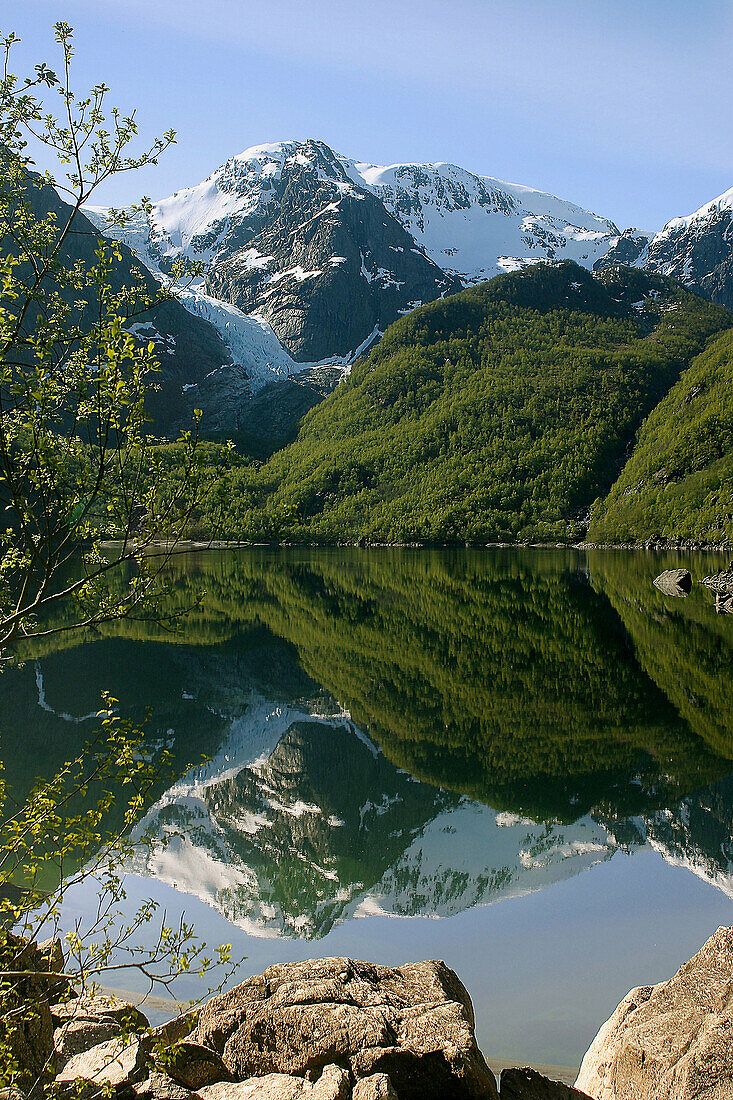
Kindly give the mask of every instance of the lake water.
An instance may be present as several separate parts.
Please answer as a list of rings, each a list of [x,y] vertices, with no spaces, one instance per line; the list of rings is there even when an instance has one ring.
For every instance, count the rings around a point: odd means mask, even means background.
[[[245,977],[276,961],[340,954],[389,963],[440,957],[457,970],[475,1001],[478,1040],[487,1057],[576,1066],[596,1031],[630,987],[667,978],[721,924],[733,923],[733,617],[716,613],[713,594],[697,584],[686,600],[664,596],[651,583],[661,568],[686,564],[697,579],[728,564],[717,556],[498,549],[481,551],[353,550],[260,550],[190,555],[172,565],[170,608],[185,609],[201,598],[176,635],[130,621],[82,643],[65,634],[46,643],[36,658],[0,679],[0,747],[10,791],[22,798],[36,775],[48,775],[93,734],[101,690],[110,690],[125,715],[146,724],[151,753],[165,742],[173,752],[173,773],[139,827],[169,841],[151,852],[141,846],[128,878],[129,905],[152,895],[174,916],[182,911],[209,942],[232,942]],[[89,889],[67,897],[65,920],[85,916],[93,903]],[[194,978],[177,989],[182,998],[197,992]]]

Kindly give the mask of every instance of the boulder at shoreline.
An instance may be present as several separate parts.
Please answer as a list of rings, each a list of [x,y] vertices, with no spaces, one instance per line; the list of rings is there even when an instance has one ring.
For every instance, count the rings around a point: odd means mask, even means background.
[[[452,970],[440,962],[421,962],[394,968],[339,957],[277,965],[209,1001],[201,1010],[198,1025],[191,1038],[218,1051],[235,1079],[276,1073],[304,1076],[335,1062],[347,1068],[356,1080],[380,1073],[387,1074],[400,1100],[468,1100],[498,1097],[495,1080],[475,1042],[473,1010],[468,992]]]
[[[683,965],[674,977],[653,987],[640,987],[631,991],[601,1028],[583,1060],[576,1086],[595,1100],[721,1100],[733,1096],[733,928],[720,928],[691,960]]]

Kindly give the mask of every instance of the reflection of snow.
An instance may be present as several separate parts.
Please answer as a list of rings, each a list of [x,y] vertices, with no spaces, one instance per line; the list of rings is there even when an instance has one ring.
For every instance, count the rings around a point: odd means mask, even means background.
[[[74,716],[64,712],[57,711],[48,704],[46,698],[44,682],[40,662],[35,662],[35,678],[38,695],[38,704],[40,708],[67,722],[78,724],[96,718],[100,712],[95,711],[86,715],[78,716]]]

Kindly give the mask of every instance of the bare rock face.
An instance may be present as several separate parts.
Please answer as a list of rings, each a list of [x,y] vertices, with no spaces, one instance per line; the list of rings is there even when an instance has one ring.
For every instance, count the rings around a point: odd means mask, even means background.
[[[498,1096],[495,1081],[475,1042],[473,1009],[467,992],[455,974],[441,962],[423,962],[392,968],[341,958],[331,958],[274,966],[226,993],[216,996],[203,1009],[192,1039],[220,1052],[231,1073],[239,1080],[274,1073],[304,1076],[335,1062],[348,1068],[357,1080],[379,1073],[387,1074],[401,1100],[459,1100]]]
[[[665,571],[655,578],[653,583],[661,591],[667,595],[679,597],[684,597],[688,595],[691,590],[692,584],[692,580],[691,575],[687,569],[680,568]]]
[[[111,996],[83,996],[51,1006],[51,1016],[55,1026],[53,1037],[57,1072],[62,1071],[73,1057],[127,1033],[144,1030],[148,1024],[146,1016],[135,1006]]]
[[[53,1037],[57,1072],[63,1069],[71,1058],[120,1035],[122,1030],[115,1020],[98,1017],[89,1017],[83,1016],[76,1019],[68,1019],[59,1027],[55,1029]]]
[[[94,1018],[115,1021],[122,1029],[142,1031],[150,1025],[144,1013],[134,1005],[109,995],[81,996],[67,1002],[51,1005],[51,1012],[54,1022],[59,1025],[68,1020],[78,1020],[84,1018]]]
[[[588,1100],[587,1094],[581,1092],[563,1083],[549,1079],[536,1071],[528,1068],[511,1068],[502,1071],[500,1085],[500,1094],[501,1100]]]
[[[140,1100],[188,1100],[192,1095],[190,1091],[176,1082],[166,1074],[158,1072],[153,1072],[143,1081],[132,1085],[132,1095]]]
[[[352,1100],[399,1100],[387,1074],[379,1073],[362,1079],[357,1082],[352,1094]]]
[[[61,1072],[57,1074],[56,1081],[61,1084],[78,1080],[89,1081],[96,1085],[108,1085],[114,1088],[121,1088],[143,1077],[147,1060],[143,1042],[137,1039],[126,1042],[122,1039],[116,1038],[100,1044],[69,1059]]]
[[[161,1045],[167,1047],[179,1042],[189,1036],[196,1026],[199,1014],[197,1010],[193,1010],[173,1018],[168,1021],[149,1030],[149,1034],[151,1042],[151,1048]]]
[[[576,1086],[595,1100],[722,1100],[733,1095],[733,928],[720,928],[706,943],[698,954],[681,968],[673,978],[654,987],[644,987],[632,990],[600,1030],[584,1058]]]
[[[165,1061],[165,1068],[169,1076],[189,1090],[194,1091],[206,1086],[229,1079],[231,1074],[218,1053],[195,1042],[184,1040],[177,1043],[167,1054]]]
[[[313,1083],[308,1080],[279,1073],[271,1073],[264,1076],[235,1083],[222,1082],[199,1090],[198,1095],[202,1100],[348,1100],[352,1095],[349,1073],[340,1066],[330,1065],[325,1067],[320,1077]]]

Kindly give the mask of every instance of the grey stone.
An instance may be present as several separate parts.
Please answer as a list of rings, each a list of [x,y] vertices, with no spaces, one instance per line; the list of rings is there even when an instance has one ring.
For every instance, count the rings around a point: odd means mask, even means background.
[[[143,1043],[138,1038],[126,1042],[119,1038],[115,1038],[72,1057],[57,1076],[56,1080],[61,1083],[70,1082],[80,1079],[99,1085],[109,1085],[115,1088],[130,1084],[142,1078],[146,1069],[147,1058]]]
[[[718,1100],[733,1096],[733,928],[720,928],[706,943],[700,951],[669,980],[654,987],[641,987],[630,992],[613,1015],[601,1028],[583,1060],[576,1086],[595,1100]]]
[[[161,1058],[161,1064],[169,1076],[185,1087],[193,1091],[220,1081],[230,1080],[232,1076],[220,1054],[206,1046],[185,1039],[169,1049]]]
[[[574,1088],[563,1083],[549,1079],[531,1068],[511,1068],[502,1070],[500,1084],[500,1094],[501,1100],[588,1100],[587,1094],[581,1092]]]
[[[467,992],[453,971],[440,962],[423,962],[393,968],[342,958],[330,958],[275,966],[204,1005],[193,1039],[219,1050],[236,1079],[272,1073],[302,1075],[334,1062],[348,1067],[357,1079],[379,1073],[387,1073],[400,1099],[497,1097],[495,1081],[475,1043],[473,1009]]]
[[[194,1029],[198,1021],[199,1013],[197,1009],[181,1015],[153,1028],[149,1032],[152,1047],[159,1046],[170,1046],[188,1037]]]
[[[115,1021],[122,1028],[131,1031],[143,1031],[149,1027],[149,1021],[143,1012],[134,1005],[110,995],[100,995],[92,996],[82,995],[72,1000],[51,1005],[51,1015],[58,1024],[70,1019],[93,1018],[102,1018]]]
[[[120,1035],[121,1029],[118,1022],[110,1018],[82,1016],[78,1018],[70,1018],[54,1031],[53,1040],[56,1057],[56,1071],[60,1071],[72,1057]]]
[[[691,590],[692,584],[692,578],[690,573],[687,569],[681,568],[664,571],[654,579],[654,585],[664,593],[664,594],[677,597],[684,597],[688,595]]]
[[[193,1095],[190,1091],[175,1081],[165,1073],[154,1071],[143,1081],[133,1084],[131,1091],[133,1096],[142,1100],[186,1100]]]
[[[388,1076],[382,1072],[358,1080],[352,1093],[352,1100],[399,1100]]]
[[[340,1066],[330,1065],[324,1068],[322,1074],[315,1082],[299,1077],[278,1073],[273,1073],[235,1083],[219,1083],[199,1090],[198,1096],[203,1100],[349,1100],[351,1093],[350,1077],[347,1071]]]

